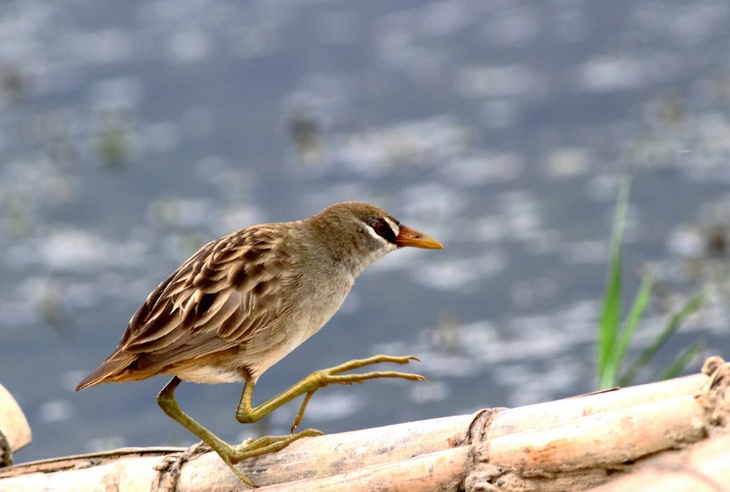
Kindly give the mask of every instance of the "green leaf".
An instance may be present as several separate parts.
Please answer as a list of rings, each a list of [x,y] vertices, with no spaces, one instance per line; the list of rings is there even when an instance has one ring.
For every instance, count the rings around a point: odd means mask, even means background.
[[[680,354],[671,366],[661,375],[660,379],[664,380],[673,378],[678,376],[696,356],[703,352],[704,348],[704,344],[700,340],[696,340]]]
[[[634,334],[639,321],[643,315],[648,305],[651,295],[651,291],[654,280],[653,273],[649,273],[644,276],[638,293],[631,311],[625,322],[621,332],[618,344],[615,351],[615,358],[619,363],[623,361],[626,353]]]
[[[672,316],[661,332],[657,335],[649,346],[642,351],[634,362],[626,372],[620,379],[620,385],[627,385],[631,383],[639,373],[649,362],[672,335],[675,334],[685,319],[700,308],[705,301],[706,293],[702,292],[690,298],[680,310]]]
[[[613,223],[610,244],[610,255],[603,306],[599,322],[599,329],[597,349],[599,384],[601,389],[605,389],[615,386],[616,374],[621,361],[616,358],[616,346],[620,323],[621,307],[622,272],[622,244],[630,185],[630,178],[623,178],[619,190],[619,197]]]

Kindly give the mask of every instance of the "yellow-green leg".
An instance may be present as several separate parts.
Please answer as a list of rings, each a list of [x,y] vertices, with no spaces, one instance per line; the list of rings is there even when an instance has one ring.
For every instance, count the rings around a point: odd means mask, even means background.
[[[298,439],[305,437],[321,436],[321,432],[311,428],[290,436],[267,436],[257,439],[248,439],[238,446],[232,446],[222,440],[181,410],[174,397],[174,392],[181,381],[176,375],[168,383],[158,395],[157,400],[159,405],[166,414],[175,420],[199,438],[221,457],[221,458],[238,477],[241,481],[253,487],[257,487],[255,483],[233,465],[245,459],[279,451]]]
[[[355,360],[327,369],[321,370],[311,374],[287,390],[256,407],[252,407],[251,400],[254,382],[246,382],[242,394],[236,413],[237,420],[242,423],[253,423],[285,404],[301,395],[306,394],[292,425],[292,436],[268,436],[255,440],[250,439],[238,446],[231,446],[209,431],[181,410],[174,397],[174,392],[181,380],[175,376],[158,395],[158,404],[166,414],[178,422],[212,448],[243,482],[255,487],[254,483],[233,465],[245,459],[279,451],[300,438],[321,435],[320,431],[308,429],[295,434],[294,431],[301,421],[310,398],[319,389],[332,384],[344,384],[361,383],[369,379],[384,378],[398,378],[410,380],[426,380],[422,375],[392,371],[379,371],[357,374],[340,374],[377,363],[391,363],[406,364],[418,358],[412,356],[398,357],[379,355],[367,359]]]
[[[362,383],[366,380],[380,378],[397,378],[411,380],[427,380],[423,375],[393,371],[379,371],[355,374],[341,374],[341,373],[380,363],[389,363],[406,364],[412,361],[420,361],[415,356],[406,356],[400,357],[381,355],[377,355],[366,359],[353,360],[331,368],[314,372],[285,391],[256,407],[250,406],[254,383],[246,383],[236,413],[237,420],[242,423],[252,423],[257,421],[274,410],[303,394],[306,395],[292,425],[292,434],[301,422],[306,407],[311,397],[318,389],[323,388],[331,384],[343,384]]]

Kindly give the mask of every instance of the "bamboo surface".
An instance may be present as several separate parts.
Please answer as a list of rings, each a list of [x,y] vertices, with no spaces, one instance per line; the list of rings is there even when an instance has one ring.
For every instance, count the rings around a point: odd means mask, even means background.
[[[289,490],[322,492],[340,490],[424,491],[528,491],[589,490],[600,485],[603,492],[618,490],[730,490],[726,488],[700,488],[730,483],[730,438],[724,433],[730,412],[730,366],[716,357],[707,361],[703,373],[677,379],[512,409],[485,409],[473,415],[463,415],[302,439],[277,453],[243,461],[238,467],[266,492]],[[121,490],[158,491],[247,490],[215,453],[171,448],[120,450],[116,452],[72,457],[18,465],[0,471],[0,490],[11,492],[26,490],[72,491]],[[670,461],[656,463],[657,456]]]
[[[25,417],[22,411],[17,403],[10,393],[0,383],[0,467],[4,464],[10,464],[12,461],[12,454],[31,442],[32,438],[31,430]]]
[[[595,492],[620,492],[631,491],[654,492],[721,492],[730,490],[730,434],[724,434],[697,444],[691,448],[677,453],[669,453],[648,461],[635,473],[625,476],[605,485],[592,489]]]

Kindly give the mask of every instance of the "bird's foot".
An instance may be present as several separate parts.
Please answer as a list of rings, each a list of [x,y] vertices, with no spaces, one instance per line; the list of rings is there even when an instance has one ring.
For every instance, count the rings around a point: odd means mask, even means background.
[[[307,429],[298,433],[284,436],[266,436],[256,439],[249,439],[240,445],[234,446],[224,443],[217,446],[213,449],[237,476],[243,482],[253,487],[258,487],[255,483],[234,465],[246,459],[277,452],[285,448],[295,441],[305,437],[314,437],[324,434],[316,429]]]
[[[306,395],[291,427],[292,434],[302,421],[306,407],[311,397],[318,389],[323,388],[331,384],[345,384],[362,383],[369,379],[388,378],[397,378],[416,381],[426,381],[425,377],[418,374],[393,371],[375,371],[363,373],[347,374],[342,373],[358,369],[370,365],[382,363],[389,363],[406,364],[412,361],[420,361],[416,356],[397,356],[377,355],[368,358],[352,360],[334,367],[317,371],[311,374],[295,386],[301,386]]]

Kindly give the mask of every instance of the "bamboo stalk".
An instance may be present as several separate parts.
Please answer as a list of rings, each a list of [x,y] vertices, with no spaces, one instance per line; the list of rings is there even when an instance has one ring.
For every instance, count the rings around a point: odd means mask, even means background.
[[[621,408],[608,412],[581,417],[552,428],[523,431],[484,441],[481,452],[491,462],[502,466],[524,470],[535,469],[550,473],[631,461],[655,452],[680,446],[684,443],[697,441],[705,435],[704,414],[692,395],[640,405]]]
[[[25,417],[22,411],[17,403],[10,393],[0,383],[0,467],[8,465],[12,463],[12,454],[26,445],[31,442],[32,438],[31,430]]]
[[[369,491],[374,490],[387,490],[393,492],[431,492],[439,490],[456,490],[464,478],[471,460],[468,447],[459,447],[431,453],[404,460],[383,463],[321,478],[284,483],[259,488],[260,492],[287,492],[293,490],[325,492],[341,492],[345,483],[347,490]]]
[[[637,473],[620,478],[611,483],[591,490],[595,492],[620,492],[631,490],[646,492],[716,492],[730,490],[730,434],[725,434],[698,444],[693,448],[667,456],[661,456],[654,460],[648,461]]]
[[[323,492],[337,490],[469,490],[529,491],[586,490],[643,465],[651,455],[677,451],[718,432],[730,419],[730,365],[713,358],[700,375],[513,409],[486,409],[474,415],[456,416],[299,440],[280,452],[243,461],[238,467],[266,491],[294,490]],[[131,450],[19,465],[0,471],[0,487],[3,491],[40,490],[105,490],[110,487],[131,490],[176,490],[188,492],[207,490],[242,490],[246,488],[213,452],[195,456],[177,449]],[[715,467],[723,473],[730,468],[723,453]],[[691,473],[684,473],[676,480],[691,481]],[[718,481],[727,477],[718,473]]]
[[[679,396],[691,395],[701,390],[708,378],[704,373],[689,376],[631,387],[593,393],[555,401],[524,406],[501,413],[490,425],[488,439],[513,434],[525,429],[525,422],[533,422],[531,428],[559,426],[585,416],[599,414],[622,408],[629,408],[636,405],[669,400]]]

